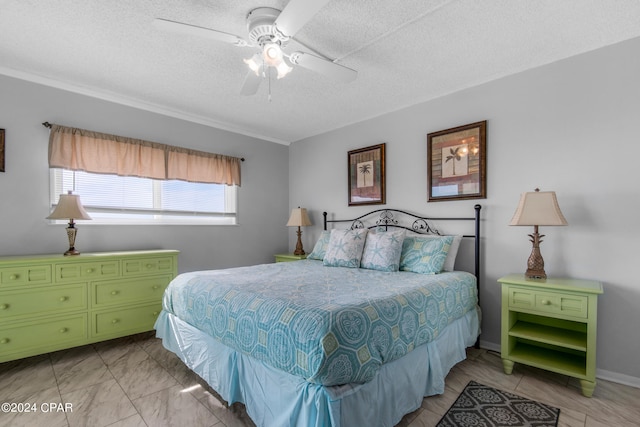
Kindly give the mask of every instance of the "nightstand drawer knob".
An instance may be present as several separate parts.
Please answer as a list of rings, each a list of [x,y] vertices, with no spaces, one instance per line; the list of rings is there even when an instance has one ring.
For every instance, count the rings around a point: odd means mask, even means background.
[[[68,332],[68,328],[64,327],[59,330],[60,333],[64,333]]]
[[[110,322],[113,324],[115,324],[119,323],[120,320],[118,319],[114,319]]]
[[[60,303],[61,302],[64,302],[69,300],[69,297],[65,296],[63,296],[59,298]]]
[[[159,312],[158,311],[154,311],[153,314],[153,316],[158,316],[159,314]]]
[[[1,305],[0,306],[0,310],[5,310],[9,308],[9,305],[7,304],[3,304]]]
[[[119,294],[119,291],[115,290],[111,292],[111,295],[114,296]]]
[[[151,288],[154,290],[156,290],[160,288],[160,287],[159,285],[155,285]]]
[[[0,344],[6,344],[10,342],[11,341],[7,338],[4,338],[0,340]]]
[[[13,274],[9,276],[9,279],[12,280],[17,280],[20,276],[17,274]]]
[[[95,270],[92,268],[88,268],[86,271],[86,273],[93,273]]]
[[[146,264],[146,268],[149,269],[151,269],[153,266],[153,264]]]
[[[551,301],[549,300],[543,299],[542,301],[541,299],[541,304],[544,305],[551,305]]]

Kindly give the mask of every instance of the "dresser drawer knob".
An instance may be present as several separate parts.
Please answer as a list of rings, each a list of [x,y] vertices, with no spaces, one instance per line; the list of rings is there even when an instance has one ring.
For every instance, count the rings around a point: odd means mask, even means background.
[[[63,296],[59,298],[60,303],[61,302],[64,302],[69,300],[69,297],[65,296]]]
[[[151,288],[154,290],[156,290],[160,288],[160,287],[159,285],[155,285]]]
[[[5,310],[9,308],[9,305],[7,304],[1,304],[0,306],[0,310]]]
[[[149,269],[151,269],[153,266],[153,264],[146,264],[146,268]]]
[[[158,311],[154,311],[153,314],[154,317],[159,315],[159,312]]]
[[[68,328],[64,327],[59,330],[60,333],[64,333],[68,332]]]
[[[88,268],[86,271],[86,273],[93,273],[95,270],[92,268]]]
[[[111,295],[114,296],[119,294],[120,292],[117,290],[115,290],[111,292]]]
[[[118,319],[114,319],[110,322],[113,324],[116,324],[120,322],[120,320]]]
[[[12,280],[17,280],[20,276],[17,274],[13,274],[9,276],[9,279]]]
[[[10,341],[10,339],[6,338],[4,338],[0,340],[0,344],[8,344]]]
[[[544,305],[551,305],[551,301],[549,300],[543,299],[542,301],[541,299],[541,304]]]

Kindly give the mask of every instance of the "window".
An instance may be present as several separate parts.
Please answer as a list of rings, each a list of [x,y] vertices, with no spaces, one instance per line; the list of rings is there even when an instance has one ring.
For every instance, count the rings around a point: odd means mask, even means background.
[[[175,180],[159,180],[144,178],[92,173],[55,168],[51,168],[51,187],[50,198],[52,207],[58,203],[59,195],[72,191],[80,196],[83,206],[93,219],[92,223],[166,224],[236,224],[236,207],[237,187],[221,184],[197,183]]]

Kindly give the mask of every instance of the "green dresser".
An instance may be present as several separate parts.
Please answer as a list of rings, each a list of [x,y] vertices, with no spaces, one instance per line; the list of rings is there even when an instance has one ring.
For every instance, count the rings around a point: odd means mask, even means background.
[[[580,379],[583,396],[592,397],[595,386],[597,309],[597,296],[603,293],[602,283],[596,281],[567,279],[527,279],[522,275],[509,275],[497,280],[502,284],[502,308],[501,355],[505,374],[511,374],[515,362],[533,366]]]
[[[140,251],[81,254],[77,256],[47,255],[0,257],[0,362],[12,360],[123,336],[151,330],[160,311],[164,289],[177,274],[177,250],[150,250]]]

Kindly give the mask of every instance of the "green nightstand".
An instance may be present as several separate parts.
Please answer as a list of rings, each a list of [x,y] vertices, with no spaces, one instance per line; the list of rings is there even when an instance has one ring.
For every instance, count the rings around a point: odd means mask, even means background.
[[[275,257],[275,262],[285,262],[296,261],[306,259],[307,255],[281,254],[276,254]]]
[[[603,293],[602,283],[595,281],[551,278],[543,279],[528,279],[521,275],[514,274],[497,279],[502,285],[502,308],[501,355],[505,374],[511,374],[515,362],[533,366],[580,379],[583,396],[591,397],[595,387],[597,308],[597,296]]]

